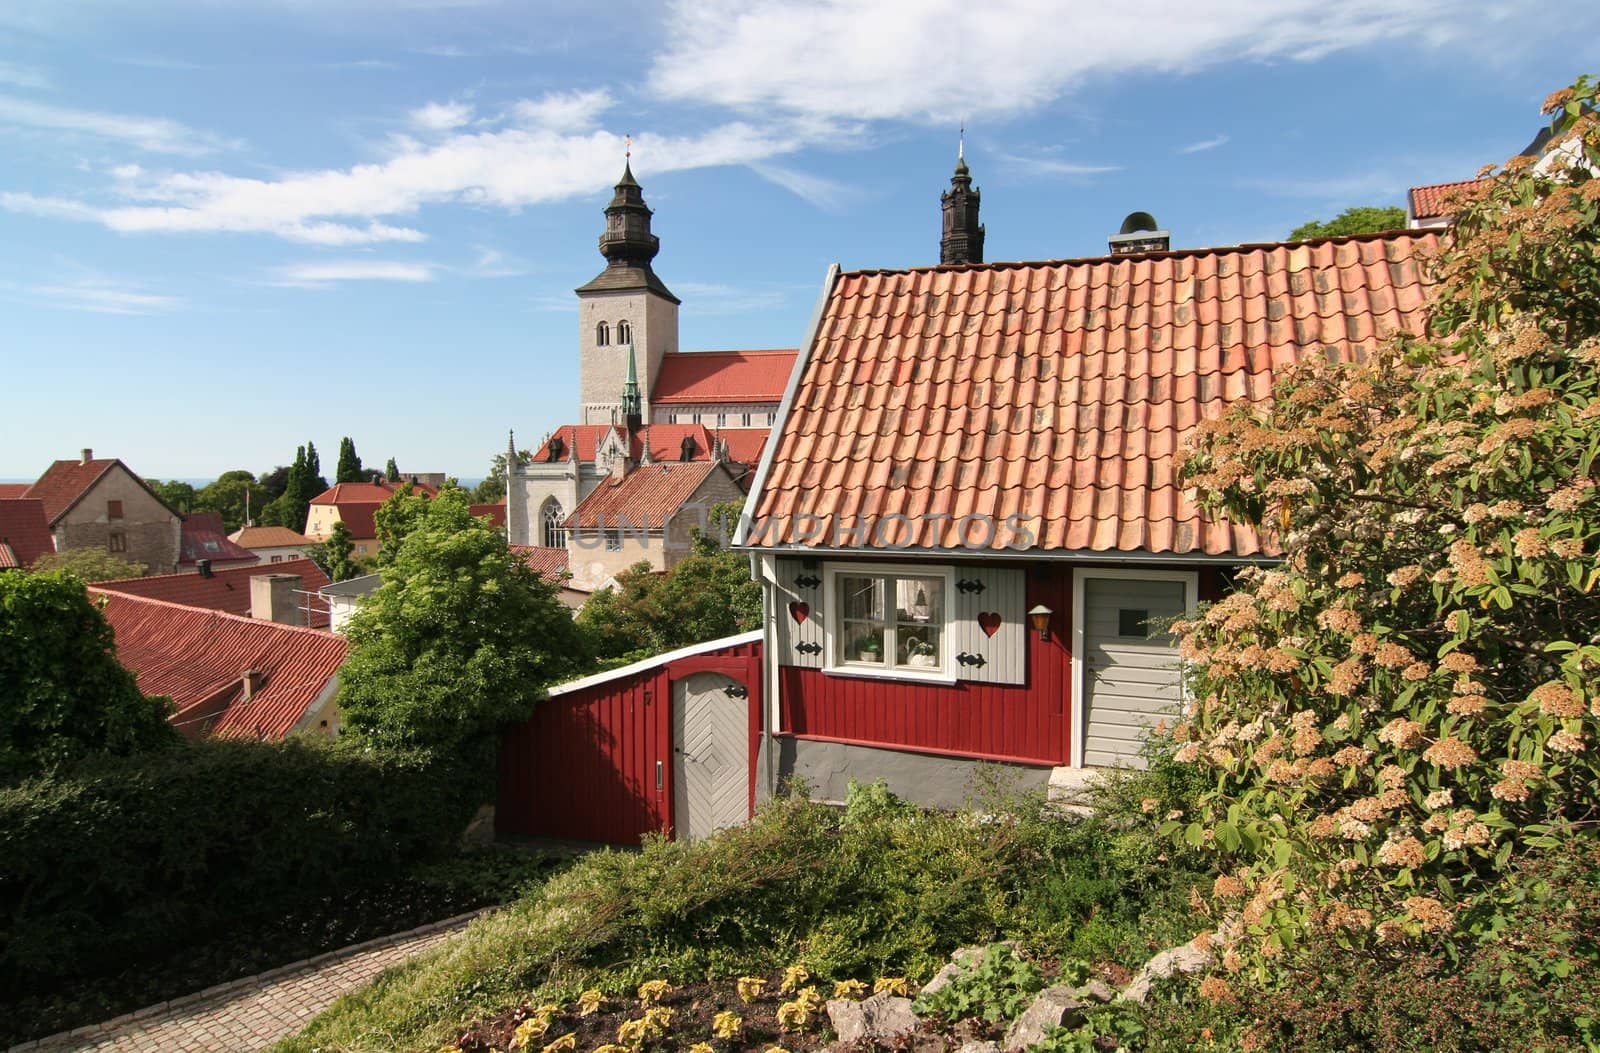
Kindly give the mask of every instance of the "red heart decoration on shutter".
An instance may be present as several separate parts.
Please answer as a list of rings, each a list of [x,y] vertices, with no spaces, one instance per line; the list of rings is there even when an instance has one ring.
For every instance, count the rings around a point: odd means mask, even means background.
[[[1002,624],[1002,619],[999,613],[993,612],[980,612],[977,617],[978,624],[987,637],[993,637]]]
[[[789,612],[794,621],[798,624],[806,621],[810,612],[810,608],[809,603],[802,601],[791,601],[788,606]]]

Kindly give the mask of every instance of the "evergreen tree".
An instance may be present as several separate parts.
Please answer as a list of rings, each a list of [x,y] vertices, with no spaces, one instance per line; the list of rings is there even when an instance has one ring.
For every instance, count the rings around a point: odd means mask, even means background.
[[[343,522],[339,521],[334,524],[327,541],[323,546],[326,558],[325,570],[333,581],[338,582],[347,580],[360,574],[360,567],[352,560],[353,544],[351,533]]]
[[[309,490],[306,499],[309,500],[328,488],[328,481],[321,475],[319,457],[313,442],[308,441],[305,454],[306,468],[305,482]]]
[[[363,468],[361,460],[357,453],[352,439],[347,436],[342,439],[336,471],[335,483],[347,483],[366,482],[368,477]]]
[[[388,460],[384,475],[385,480],[392,483],[400,481],[400,475],[395,458],[391,456]]]

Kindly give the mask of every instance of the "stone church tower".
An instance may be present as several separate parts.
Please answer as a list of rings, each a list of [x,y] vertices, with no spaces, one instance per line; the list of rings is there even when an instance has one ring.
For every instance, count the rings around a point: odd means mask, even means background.
[[[979,223],[980,191],[972,187],[971,177],[964,159],[964,141],[958,149],[958,161],[951,180],[951,189],[941,195],[943,214],[943,229],[940,247],[940,265],[982,263],[985,232],[984,227]]]
[[[642,402],[636,409],[643,423],[651,422],[649,399],[659,373],[663,354],[678,351],[678,309],[680,302],[654,273],[650,263],[659,251],[659,238],[651,233],[651,214],[628,163],[606,210],[606,228],[599,240],[599,250],[608,262],[604,271],[575,291],[579,299],[580,405],[582,424],[625,424],[620,397],[631,378]]]

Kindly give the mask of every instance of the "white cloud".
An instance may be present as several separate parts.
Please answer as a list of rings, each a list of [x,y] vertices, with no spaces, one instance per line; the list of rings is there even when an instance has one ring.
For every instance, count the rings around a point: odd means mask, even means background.
[[[20,290],[24,298],[58,308],[104,314],[129,315],[148,315],[172,312],[185,304],[181,298],[141,291],[136,287],[97,278],[58,284],[43,284],[24,287]]]
[[[214,152],[228,144],[170,119],[81,110],[0,95],[0,124],[72,135],[80,135],[125,143],[147,152],[183,155],[200,155]]]
[[[598,90],[550,93],[537,100],[521,100],[511,106],[511,114],[517,123],[530,127],[569,132],[593,128],[601,114],[612,107],[614,100],[608,91]]]
[[[376,260],[342,260],[303,263],[280,267],[274,273],[274,279],[270,284],[299,287],[325,287],[339,282],[352,281],[384,281],[418,283],[434,281],[436,277],[436,270],[432,264]]]
[[[409,116],[410,122],[419,129],[428,132],[447,132],[470,123],[474,114],[474,109],[471,104],[463,102],[451,102],[447,103],[431,102],[426,105],[412,111]]]
[[[1211,138],[1196,142],[1180,148],[1178,152],[1182,154],[1193,154],[1208,151],[1224,145],[1230,141],[1230,137],[1225,134],[1219,134]]]
[[[667,98],[725,105],[747,111],[836,116],[857,119],[913,119],[951,122],[954,115],[1005,116],[1037,109],[1090,76],[1188,72],[1241,58],[1310,60],[1344,49],[1404,39],[1434,44],[1462,35],[1494,14],[1444,0],[1275,0],[1123,0],[1115,5],[1041,0],[845,0],[675,0],[667,17],[668,44],[651,72],[650,85]]]
[[[597,128],[579,131],[564,126],[600,110],[603,93],[582,96],[557,95],[534,101],[518,119],[554,122],[489,130],[456,130],[426,144],[396,137],[387,160],[345,168],[293,173],[274,179],[245,178],[212,171],[179,172],[118,181],[112,190],[119,203],[110,204],[21,193],[0,193],[0,209],[96,223],[120,232],[256,232],[311,244],[348,245],[425,239],[421,230],[388,222],[395,216],[413,216],[426,205],[453,203],[510,210],[585,195],[609,186],[617,176],[625,145],[621,135]],[[634,138],[634,169],[643,179],[656,172],[761,162],[799,149],[802,136],[734,121],[691,136],[670,136],[646,132]]]
[[[783,307],[790,299],[792,288],[785,286],[732,286],[724,284],[687,281],[674,281],[671,287],[687,302],[691,302],[697,316],[741,314],[758,311],[769,311]]]
[[[41,72],[35,69],[8,62],[0,62],[0,83],[28,89],[42,89],[50,86],[48,78]]]
[[[1002,152],[996,155],[998,161],[1004,166],[1013,170],[1026,177],[1041,178],[1070,177],[1082,177],[1119,171],[1121,166],[1069,161],[1056,156],[1040,155],[1022,155]]]
[[[834,180],[771,163],[752,163],[748,167],[762,178],[789,191],[813,206],[825,211],[836,211],[859,194],[855,188]]]
[[[477,256],[472,266],[468,272],[471,276],[485,278],[501,278],[522,276],[527,273],[527,265],[499,250],[489,247],[480,246],[477,250]]]

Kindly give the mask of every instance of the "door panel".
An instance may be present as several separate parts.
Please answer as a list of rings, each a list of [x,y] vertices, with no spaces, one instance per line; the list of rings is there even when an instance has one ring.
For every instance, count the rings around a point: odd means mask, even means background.
[[[730,696],[726,689],[739,686],[732,678],[721,673],[701,672],[677,681],[673,689],[673,778],[674,824],[677,837],[698,839],[726,826],[743,824],[748,819],[749,769],[749,719],[746,698]]]
[[[1093,578],[1084,581],[1084,678],[1086,727],[1083,760],[1086,765],[1142,765],[1138,755],[1146,727],[1178,712],[1183,698],[1179,659],[1171,636],[1159,627],[1185,612],[1185,587],[1181,581]]]

